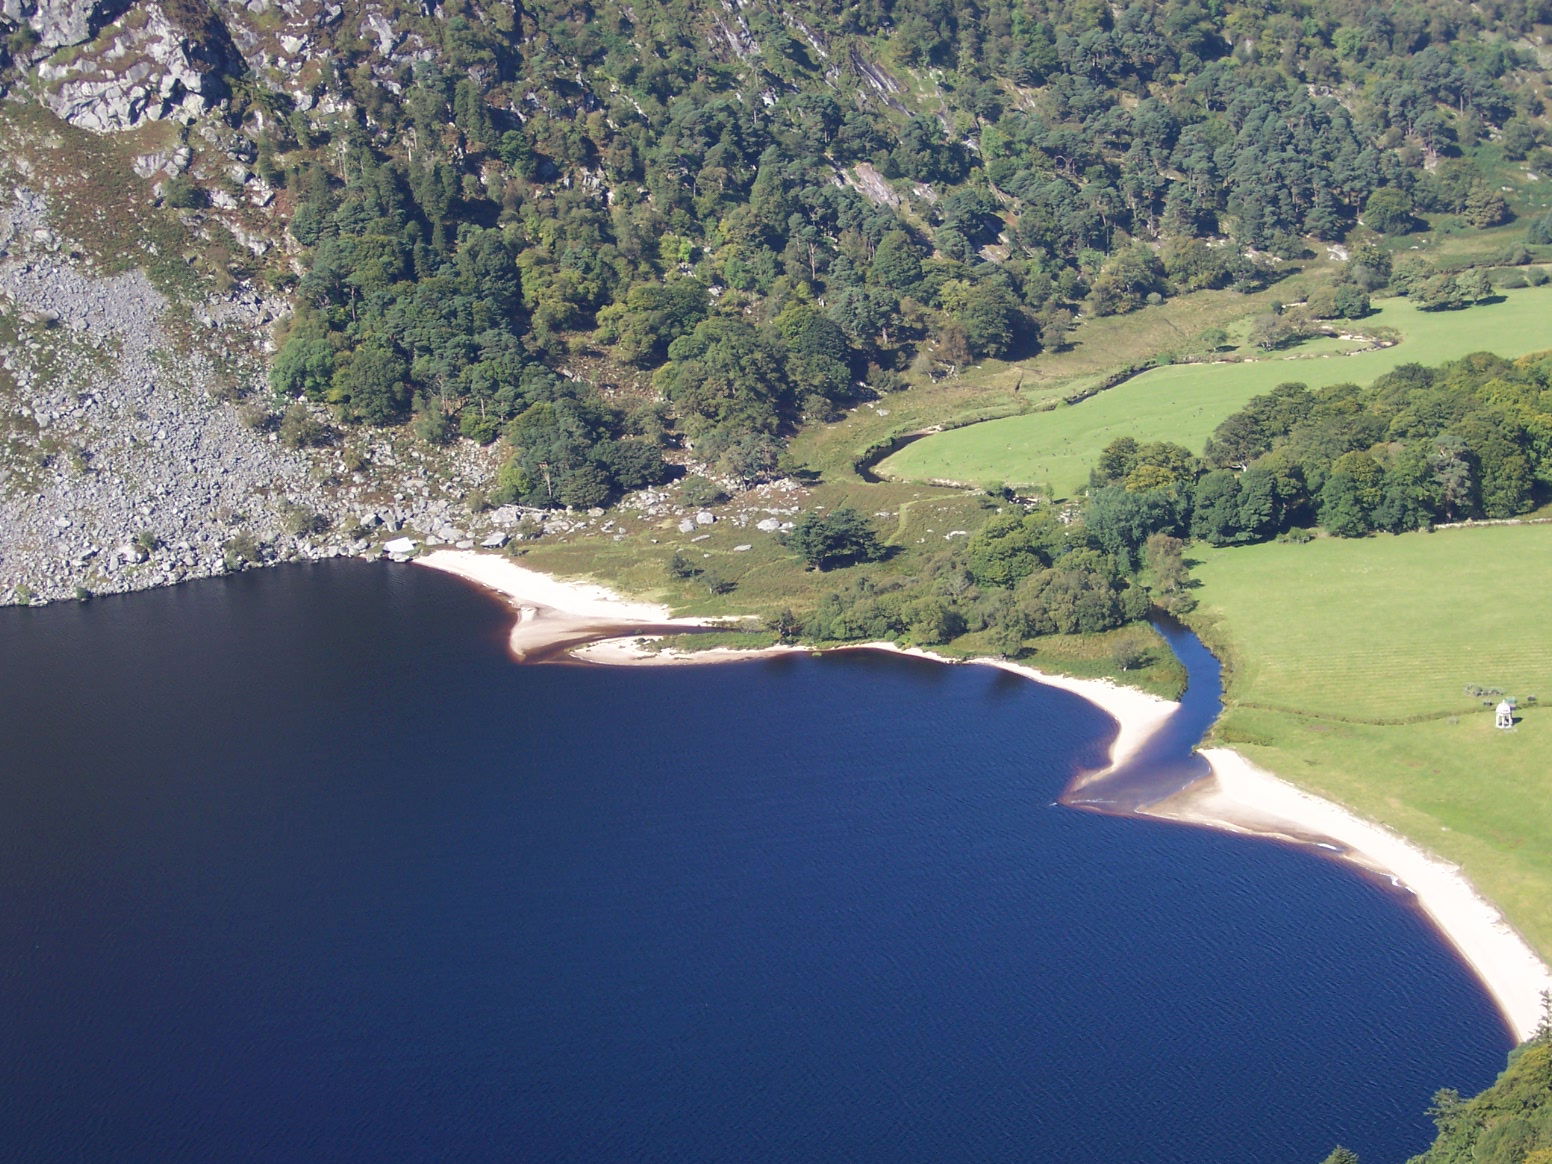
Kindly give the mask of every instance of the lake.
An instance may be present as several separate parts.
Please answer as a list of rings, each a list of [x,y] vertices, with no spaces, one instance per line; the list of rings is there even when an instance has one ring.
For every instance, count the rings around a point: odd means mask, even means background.
[[[506,658],[504,605],[452,577],[414,567],[342,562],[282,568],[90,603],[0,611],[0,939],[5,949],[0,1057],[0,1156],[16,1159],[694,1161],[1318,1162],[1339,1141],[1373,1163],[1404,1160],[1432,1138],[1425,1111],[1436,1088],[1480,1089],[1500,1070],[1509,1039],[1485,993],[1401,894],[1335,863],[1277,844],[1055,805],[1074,772],[1101,763],[1113,725],[1088,703],[998,671],[859,651],[700,667],[516,666]]]

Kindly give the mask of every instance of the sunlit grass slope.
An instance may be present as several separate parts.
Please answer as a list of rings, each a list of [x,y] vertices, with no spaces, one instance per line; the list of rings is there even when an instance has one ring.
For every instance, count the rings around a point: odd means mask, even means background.
[[[1216,730],[1219,738],[1274,771],[1396,829],[1461,866],[1542,952],[1552,957],[1552,586],[1552,524],[1465,529],[1357,540],[1322,539],[1305,545],[1269,545],[1223,550],[1197,550],[1201,625],[1231,663],[1226,714]],[[1514,732],[1495,731],[1491,710],[1467,685],[1548,701],[1524,707]]]
[[[1434,365],[1482,349],[1510,357],[1552,346],[1552,286],[1507,291],[1502,301],[1453,312],[1421,312],[1406,300],[1391,299],[1371,317],[1353,325],[1356,329],[1393,328],[1405,338],[1396,346],[1349,355],[1334,354],[1332,340],[1276,358],[1240,363],[1177,365],[1154,370],[1077,404],[977,424],[922,439],[883,461],[879,472],[899,479],[984,485],[990,481],[1052,490],[1055,496],[1072,496],[1084,486],[1099,451],[1117,437],[1173,441],[1199,452],[1216,425],[1254,396],[1290,380],[1317,387],[1344,382],[1367,383],[1404,362]]]

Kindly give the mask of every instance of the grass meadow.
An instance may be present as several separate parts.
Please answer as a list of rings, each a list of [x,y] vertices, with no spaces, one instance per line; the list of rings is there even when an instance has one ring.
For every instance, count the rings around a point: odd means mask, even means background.
[[[1433,365],[1484,349],[1511,357],[1552,346],[1552,286],[1506,291],[1500,301],[1453,312],[1422,312],[1405,299],[1392,299],[1355,329],[1393,328],[1405,338],[1394,347],[1342,355],[1342,340],[1318,339],[1284,356],[1231,363],[1173,365],[1151,371],[1079,403],[971,425],[920,440],[881,462],[879,473],[901,480],[958,482],[978,487],[993,481],[1042,490],[1056,497],[1072,496],[1083,488],[1100,450],[1117,437],[1174,441],[1198,452],[1218,423],[1253,397],[1291,380],[1318,387],[1344,382],[1367,383],[1404,362]]]
[[[1070,346],[1023,361],[987,360],[938,380],[917,369],[910,374],[910,386],[855,409],[837,423],[808,427],[796,436],[790,452],[793,462],[821,473],[827,481],[856,481],[851,465],[860,454],[889,438],[933,426],[955,427],[1052,407],[1087,390],[1117,369],[1157,358],[1159,353],[1189,347],[1195,337],[1208,328],[1245,332],[1249,316],[1268,309],[1274,301],[1296,299],[1329,281],[1336,266],[1326,260],[1312,260],[1296,275],[1265,290],[1248,295],[1226,290],[1196,292],[1124,315],[1090,319],[1074,332]]]
[[[1355,540],[1319,539],[1306,545],[1274,544],[1219,550],[1193,546],[1201,605],[1193,621],[1229,664],[1226,712],[1215,731],[1218,739],[1279,774],[1384,823],[1458,864],[1546,956],[1552,952],[1552,751],[1552,589],[1546,585],[1552,560],[1552,524],[1459,529]],[[1498,689],[1521,700],[1520,722],[1512,733],[1494,729],[1492,710],[1466,686]],[[1523,702],[1538,695],[1546,705]]]
[[[813,500],[829,506],[851,504],[868,516],[892,551],[888,560],[868,566],[814,572],[777,536],[754,528],[767,510],[738,506],[721,509],[723,519],[689,533],[679,532],[677,518],[619,517],[609,528],[563,541],[544,540],[519,546],[521,564],[566,578],[591,578],[643,599],[664,603],[680,616],[768,616],[787,607],[801,616],[813,611],[825,593],[846,586],[862,570],[877,585],[918,576],[930,558],[980,527],[996,507],[986,498],[924,487],[894,484],[826,486]],[[1147,626],[1131,626],[1101,635],[1048,636],[1029,641],[1020,661],[1050,671],[1082,677],[1111,677],[1169,698],[1180,695],[1184,672],[1157,634]],[[770,644],[773,638],[756,619],[750,630],[695,636],[668,645],[702,648],[721,645],[751,648]],[[950,656],[972,657],[997,653],[989,634],[977,631],[931,649]],[[668,568],[675,550],[700,570],[733,586],[724,593],[712,593],[701,578],[675,579]],[[1145,665],[1121,671],[1118,661],[1118,647],[1141,648]]]

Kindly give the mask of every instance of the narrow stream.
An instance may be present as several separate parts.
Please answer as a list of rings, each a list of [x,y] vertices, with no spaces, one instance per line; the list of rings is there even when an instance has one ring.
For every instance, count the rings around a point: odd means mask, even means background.
[[[1222,664],[1190,629],[1169,615],[1156,615],[1152,622],[1187,671],[1187,684],[1178,708],[1135,755],[1113,772],[1081,788],[1076,795],[1064,799],[1067,804],[1112,813],[1133,813],[1171,796],[1208,774],[1208,764],[1195,750],[1222,711]]]

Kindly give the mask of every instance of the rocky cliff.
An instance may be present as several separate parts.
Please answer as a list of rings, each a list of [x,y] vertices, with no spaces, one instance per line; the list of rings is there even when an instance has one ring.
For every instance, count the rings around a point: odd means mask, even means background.
[[[297,405],[310,422],[301,441],[281,426],[283,405],[270,397],[265,379],[274,323],[288,303],[243,271],[287,244],[275,190],[255,172],[256,138],[281,106],[316,110],[333,38],[364,36],[386,69],[391,53],[415,54],[414,38],[396,28],[398,6],[258,0],[237,4],[184,0],[0,0],[1,63],[8,88],[0,110],[0,410],[0,602],[40,600],[153,586],[269,561],[367,552],[398,531],[432,543],[499,543],[512,536],[522,515],[514,510],[471,512],[465,497],[493,475],[492,452],[470,444],[435,450],[396,432],[340,434],[321,407]],[[242,86],[263,87],[270,105],[230,118],[230,98]],[[169,182],[183,179],[199,204],[182,210],[163,205]]]
[[[9,50],[24,79],[22,83],[66,122],[97,133],[132,129],[148,121],[195,118],[225,104],[234,86],[251,77],[301,110],[312,109],[321,96],[330,48],[337,43],[366,45],[387,73],[430,54],[417,33],[405,25],[427,14],[423,9],[386,2],[343,5],[312,0],[250,0],[247,4],[213,0],[0,0]]]

